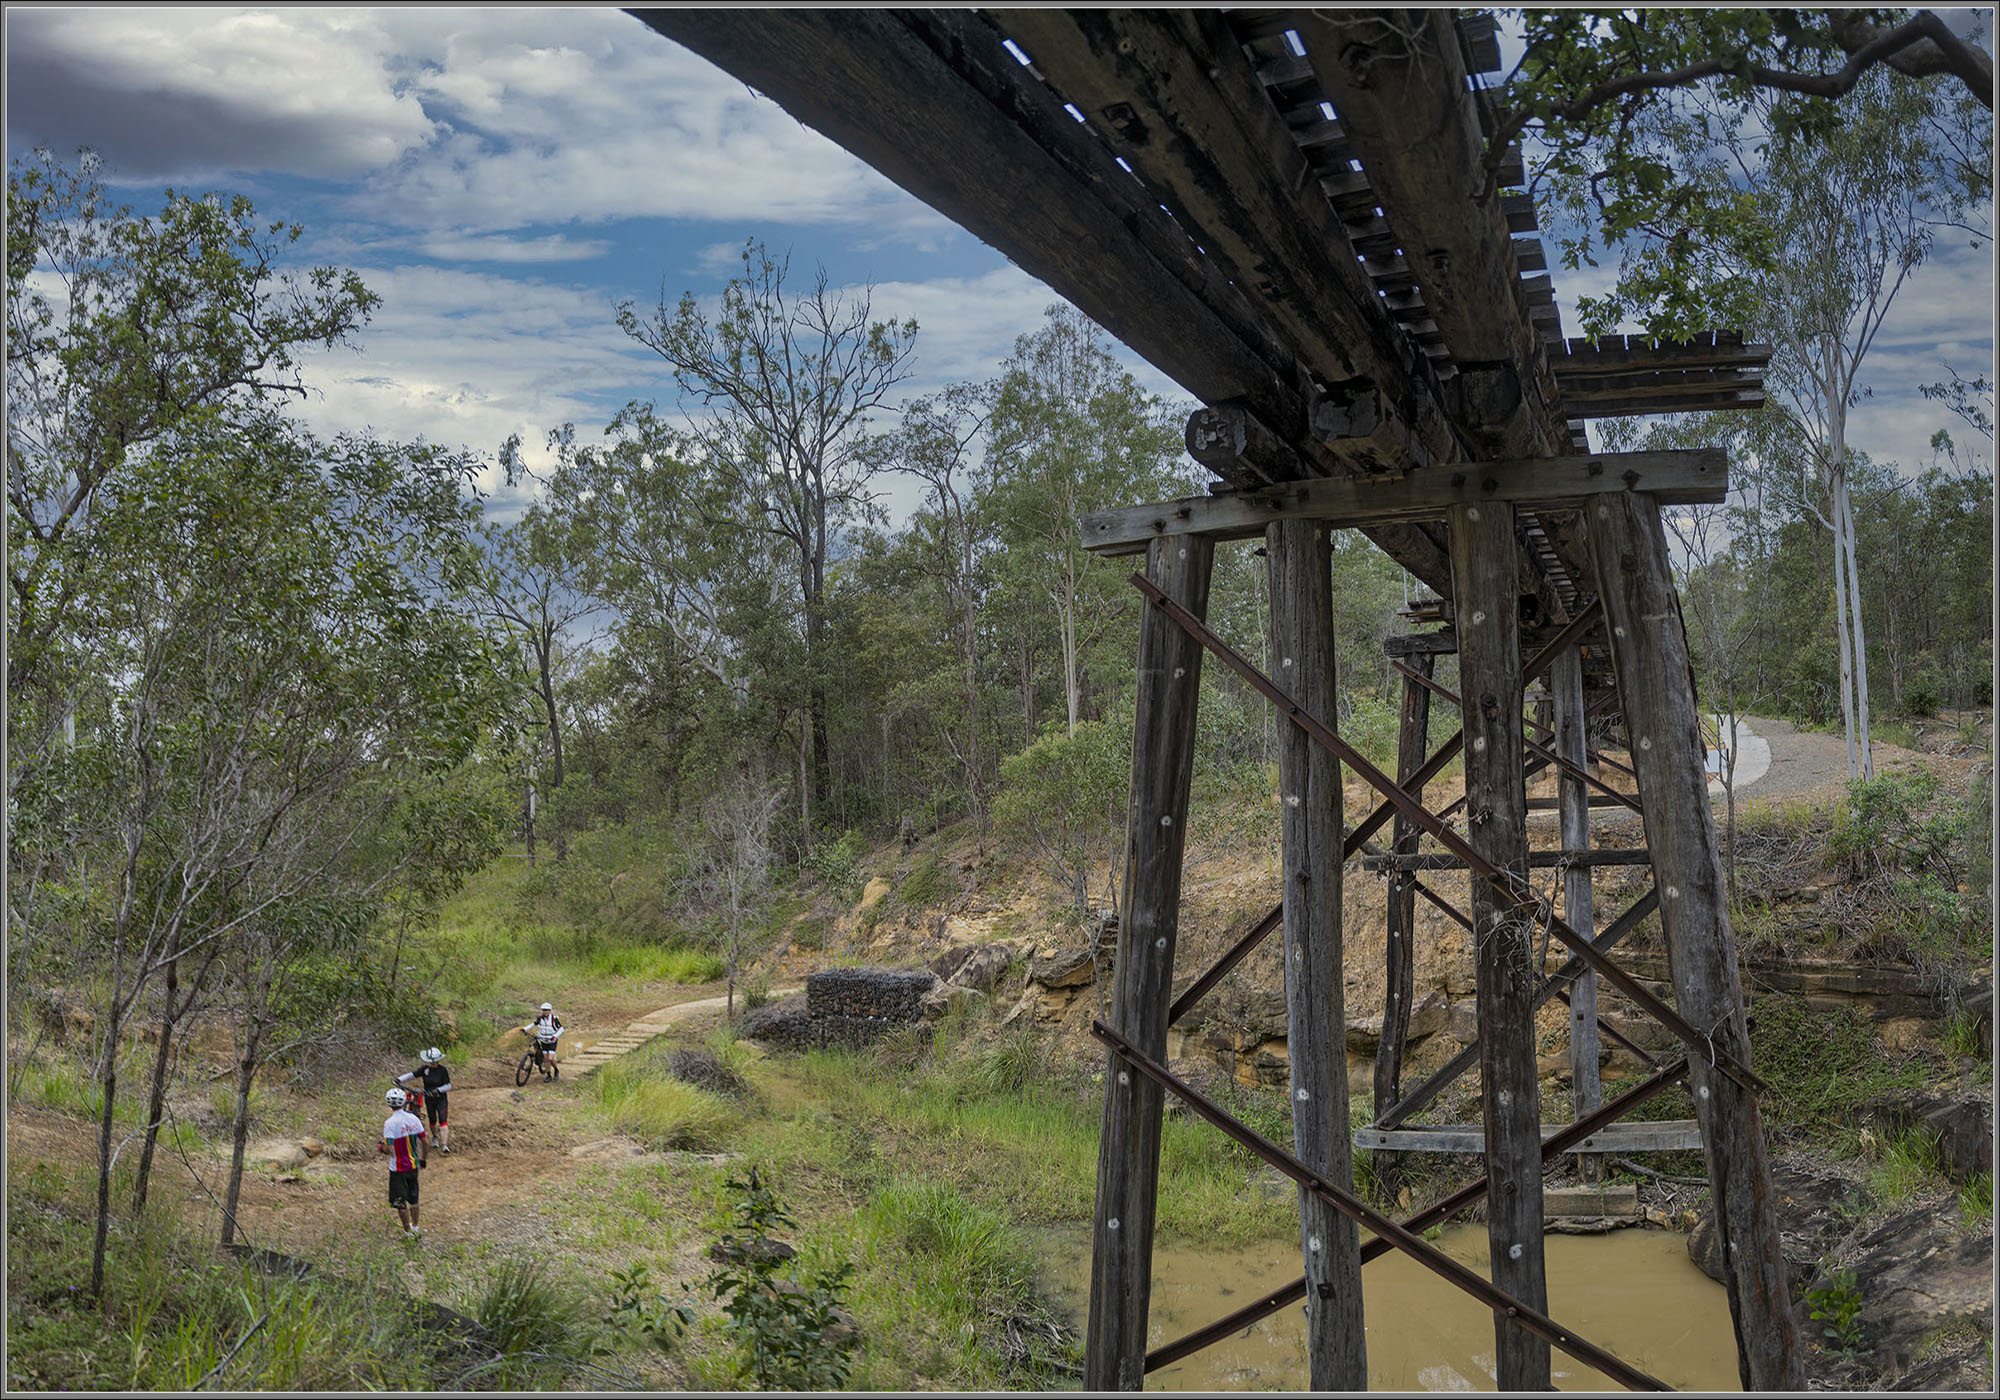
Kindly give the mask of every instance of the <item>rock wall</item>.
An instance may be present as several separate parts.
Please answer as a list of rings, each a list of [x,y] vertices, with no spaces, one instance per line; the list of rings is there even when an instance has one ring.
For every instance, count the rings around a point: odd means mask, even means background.
[[[901,971],[872,968],[841,968],[808,975],[803,1003],[793,1000],[762,1007],[744,1017],[739,1034],[782,1049],[799,1050],[837,1045],[861,1046],[901,1026],[915,1024],[924,1019],[926,997],[938,985],[938,978],[930,971]]]

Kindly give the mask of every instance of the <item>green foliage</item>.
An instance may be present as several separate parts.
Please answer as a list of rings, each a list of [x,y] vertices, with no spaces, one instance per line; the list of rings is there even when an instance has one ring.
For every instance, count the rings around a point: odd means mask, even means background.
[[[1859,1110],[1896,1089],[1921,1089],[1929,1076],[1928,1066],[1917,1060],[1896,1061],[1884,1054],[1864,1016],[1854,1008],[1821,1011],[1812,1007],[1803,997],[1768,993],[1757,998],[1752,1018],[1753,1066],[1773,1087],[1763,1100],[1771,1122],[1792,1131],[1818,1137],[1848,1127]]]
[[[1127,794],[1132,737],[1129,719],[1119,723],[1093,721],[1078,725],[1073,734],[1056,725],[1022,751],[1001,762],[1002,789],[991,812],[997,830],[1026,848],[1080,914],[1092,908],[1093,877],[1105,862],[1114,860],[1123,835],[1123,813]],[[1115,871],[1100,890],[1100,898],[1116,889]]]
[[[858,897],[862,883],[859,861],[869,846],[864,836],[854,829],[848,829],[835,841],[820,841],[800,862],[801,869],[813,875],[820,883],[844,901],[851,901]]]
[[[688,1301],[670,1302],[656,1287],[646,1263],[638,1261],[623,1269],[614,1269],[611,1274],[608,1315],[612,1326],[627,1335],[642,1338],[664,1352],[676,1346],[694,1320],[695,1314]]]
[[[1829,1273],[1821,1283],[1807,1290],[1806,1297],[1810,1318],[1823,1323],[1822,1335],[1835,1342],[1842,1351],[1857,1351],[1861,1345],[1864,1301],[1857,1287],[1854,1271],[1843,1268]]]
[[[920,859],[904,877],[895,890],[894,897],[899,907],[913,911],[930,909],[944,902],[951,894],[951,883],[940,855],[934,852]]]
[[[623,1055],[601,1067],[587,1082],[596,1105],[620,1130],[654,1147],[693,1151],[713,1151],[723,1146],[737,1116],[727,1103],[711,1093],[664,1074],[651,1061]]]
[[[1935,1138],[1922,1130],[1896,1134],[1885,1146],[1871,1173],[1871,1184],[1878,1195],[1888,1202],[1899,1204],[1927,1189],[1935,1187],[1946,1178],[1941,1149]]]
[[[837,1315],[853,1269],[847,1262],[815,1272],[805,1281],[780,1276],[788,1253],[775,1247],[774,1231],[797,1228],[797,1223],[773,1193],[757,1167],[752,1166],[746,1176],[731,1177],[725,1185],[738,1196],[728,1215],[733,1229],[722,1234],[717,1247],[722,1263],[704,1280],[735,1326],[739,1363],[744,1377],[762,1390],[819,1390],[840,1388],[847,1380],[858,1339]]]
[[[579,1355],[587,1357],[594,1348],[597,1321],[587,1294],[550,1276],[541,1260],[516,1257],[505,1260],[487,1276],[469,1309],[497,1353],[493,1360],[480,1368],[483,1377],[504,1388],[539,1389],[568,1373]]]
[[[1990,1227],[1992,1216],[1993,1177],[1990,1171],[1971,1174],[1959,1192],[1960,1215],[1962,1226],[1969,1231]]]

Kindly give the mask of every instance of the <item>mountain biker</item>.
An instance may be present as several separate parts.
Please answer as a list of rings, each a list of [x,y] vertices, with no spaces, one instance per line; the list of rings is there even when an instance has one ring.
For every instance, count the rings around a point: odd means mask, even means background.
[[[549,1065],[555,1062],[557,1041],[563,1027],[560,1017],[555,1013],[551,1003],[545,1001],[540,1005],[537,1017],[529,1026],[524,1028],[534,1039],[545,1078],[549,1073]]]
[[[422,1123],[406,1109],[408,1097],[402,1089],[392,1087],[386,1093],[386,1101],[391,1111],[384,1124],[377,1152],[390,1156],[389,1202],[396,1211],[407,1237],[416,1238],[422,1233],[419,1227],[419,1174],[426,1164],[423,1143],[426,1131]]]
[[[422,1102],[430,1126],[435,1132],[438,1151],[448,1156],[451,1150],[448,1144],[448,1094],[451,1088],[449,1070],[443,1063],[443,1053],[438,1047],[431,1047],[420,1053],[420,1068],[396,1077],[396,1083],[400,1085],[416,1080],[421,1080]]]

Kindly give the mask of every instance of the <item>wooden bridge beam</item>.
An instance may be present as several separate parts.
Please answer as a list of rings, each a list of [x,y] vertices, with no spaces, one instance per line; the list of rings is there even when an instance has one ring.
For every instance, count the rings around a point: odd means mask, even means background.
[[[1373,1079],[1375,1109],[1394,1103],[1400,1095],[1400,1079],[1414,986],[1415,907],[1418,883],[1413,873],[1393,872],[1388,882],[1385,951],[1386,972],[1383,1032],[1378,1044]],[[1431,691],[1413,679],[1405,678],[1401,705],[1396,779],[1421,802],[1423,785],[1417,778],[1427,754]],[[1421,832],[1406,816],[1395,819],[1391,854],[1405,856],[1417,853]],[[1388,1196],[1394,1197],[1399,1177],[1393,1154],[1379,1154],[1375,1162]],[[1428,678],[1435,667],[1435,654],[1421,653],[1411,656],[1411,669]]]
[[[1342,944],[1343,807],[1340,767],[1334,755],[1295,725],[1283,725],[1278,738],[1283,848],[1284,978],[1288,1023],[1294,1152],[1298,1159],[1343,1190],[1352,1192],[1352,1145],[1349,1133]],[[1337,713],[1330,542],[1326,527],[1305,520],[1274,523],[1267,532],[1271,647],[1279,671],[1305,709],[1332,725]],[[1355,1223],[1322,1196],[1300,1187],[1300,1239],[1309,1288],[1306,1299],[1310,1383],[1313,1390],[1366,1390],[1367,1378],[1358,1233]]]
[[[1724,891],[1684,632],[1658,505],[1640,496],[1596,501],[1587,512],[1598,583],[1644,807],[1644,820],[1679,1014],[1707,1035],[1710,1048],[1689,1044],[1697,1119],[1701,1128],[1745,1390],[1804,1390],[1801,1341],[1791,1305],[1757,1101],[1744,1085],[1717,1069],[1709,1056],[1718,1051],[1747,1067],[1751,1059],[1736,954]]]
[[[1561,846],[1564,852],[1589,850],[1591,795],[1582,776],[1587,759],[1587,721],[1580,650],[1573,646],[1557,657],[1549,676],[1555,731],[1553,750],[1567,762],[1570,771],[1559,772],[1557,796]],[[1588,968],[1569,991],[1569,1044],[1574,1119],[1586,1118],[1601,1102],[1596,973]],[[1579,865],[1566,868],[1564,879],[1564,918],[1585,937],[1594,937],[1593,866]],[[1601,1180],[1604,1156],[1582,1152],[1578,1157],[1579,1173],[1586,1182]]]
[[[1155,606],[1141,615],[1132,777],[1122,906],[1110,1013],[1114,1028],[1149,1055],[1164,1059],[1203,649],[1197,640]],[[1138,1390],[1143,1388],[1163,1101],[1161,1088],[1115,1055],[1108,1055],[1097,1180],[1084,1384],[1090,1390]],[[1148,551],[1147,578],[1197,618],[1206,615],[1214,546],[1202,538],[1157,541]]]
[[[1484,877],[1471,879],[1483,1117],[1486,1134],[1491,1279],[1504,1292],[1538,1312],[1546,1312],[1547,1293],[1543,1251],[1539,1091],[1532,1005],[1538,975],[1529,918]],[[1486,862],[1525,885],[1528,863],[1522,747],[1522,670],[1511,585],[1517,562],[1512,506],[1503,502],[1454,507],[1449,520],[1460,650],[1461,707],[1470,847]],[[1550,1389],[1549,1343],[1496,1312],[1496,1381],[1502,1391]]]

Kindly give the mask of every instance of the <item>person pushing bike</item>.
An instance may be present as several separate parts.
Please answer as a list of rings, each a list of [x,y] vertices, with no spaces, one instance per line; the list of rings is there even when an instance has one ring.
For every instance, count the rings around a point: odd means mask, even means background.
[[[421,1051],[419,1068],[396,1077],[396,1083],[401,1085],[416,1081],[421,1083],[421,1101],[430,1126],[435,1132],[438,1152],[450,1155],[448,1124],[448,1094],[451,1088],[450,1074],[443,1062],[443,1052],[436,1046]]]
[[[546,1079],[551,1075],[551,1067],[557,1063],[557,1042],[563,1030],[562,1020],[554,1011],[552,1003],[541,1002],[536,1019],[523,1029],[533,1040],[537,1064]]]

